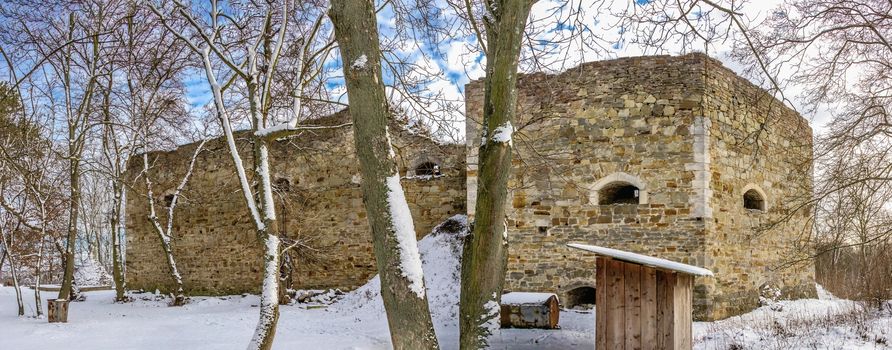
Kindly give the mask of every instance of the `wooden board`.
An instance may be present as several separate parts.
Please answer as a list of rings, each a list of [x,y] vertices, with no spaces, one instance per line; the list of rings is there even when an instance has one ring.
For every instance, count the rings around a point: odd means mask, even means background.
[[[677,274],[677,279],[674,290],[674,309],[674,339],[675,349],[692,349],[692,296],[693,276],[682,274]]]
[[[607,264],[608,286],[607,307],[608,311],[607,320],[607,337],[608,349],[622,350],[624,346],[625,328],[625,316],[624,311],[625,307],[624,272],[625,263],[617,260],[612,260]]]
[[[657,275],[657,343],[657,349],[673,349],[675,344],[674,335],[675,330],[674,325],[675,318],[674,297],[674,288],[676,280],[676,273],[658,270]]]
[[[650,350],[658,349],[656,336],[657,324],[657,288],[656,269],[643,266],[641,270],[641,294],[640,298],[641,302],[641,349]]]
[[[629,350],[636,350],[641,349],[641,329],[640,278],[641,265],[624,263],[624,279],[625,299],[624,322],[625,328],[624,343],[624,349]]]
[[[596,303],[595,310],[596,314],[595,331],[596,340],[595,345],[595,349],[607,349],[607,329],[607,292],[607,262],[611,259],[598,256],[596,259]]]

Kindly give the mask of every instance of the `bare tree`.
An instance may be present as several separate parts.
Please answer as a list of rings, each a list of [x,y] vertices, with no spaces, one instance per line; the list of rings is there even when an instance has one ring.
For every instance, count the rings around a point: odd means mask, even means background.
[[[0,176],[0,204],[7,214],[19,221],[18,225],[35,232],[37,236],[28,244],[36,248],[36,258],[34,276],[34,293],[37,318],[42,316],[42,303],[40,293],[40,287],[44,257],[45,240],[53,238],[48,234],[51,223],[50,215],[55,213],[54,208],[63,203],[57,194],[59,190],[58,174],[53,171],[58,168],[57,158],[51,151],[51,141],[45,137],[41,126],[33,120],[18,101],[14,93],[4,85],[0,92],[3,97],[0,127],[0,169],[4,172]],[[13,239],[11,231],[9,241]]]
[[[377,22],[373,3],[359,0],[333,0],[329,15],[333,23],[341,54],[355,138],[355,149],[360,162],[364,203],[372,233],[372,238],[381,285],[381,292],[387,314],[392,343],[395,349],[438,349],[438,343],[431,319],[413,222],[400,181],[400,177],[387,128],[389,121],[393,119],[385,91],[382,73]]]
[[[20,221],[16,219],[7,211],[5,211],[3,217],[0,217],[0,225],[2,225],[0,233],[0,243],[2,243],[6,252],[7,250],[7,263],[9,267],[10,274],[13,280],[13,287],[16,293],[16,299],[18,307],[17,316],[24,316],[24,305],[18,277],[18,265],[16,264],[15,253],[13,249],[14,239],[14,234],[18,231],[21,226]]]
[[[64,273],[59,298],[66,299],[72,297],[76,245],[81,217],[81,181],[84,170],[84,157],[91,130],[100,75],[107,74],[105,66],[109,57],[103,55],[113,42],[106,40],[110,27],[114,26],[122,4],[115,2],[73,2],[63,7],[67,10],[62,14],[41,4],[22,1],[4,4],[0,9],[7,23],[15,24],[6,28],[4,40],[18,47],[19,62],[36,62],[32,67],[23,69],[10,63],[11,70],[24,70],[23,74],[18,77],[16,85],[22,84],[35,73],[51,77],[35,91],[40,95],[47,112],[58,118],[48,130],[60,131],[59,139],[64,140],[64,146],[59,151],[61,157],[67,160],[68,204],[68,233],[65,241]],[[65,125],[61,131],[55,125]]]
[[[146,191],[146,195],[149,211],[148,219],[158,235],[164,252],[171,275],[177,287],[172,304],[174,306],[181,306],[185,304],[185,297],[182,277],[177,267],[174,255],[170,244],[173,233],[174,212],[181,194],[188,182],[193,172],[197,158],[202,151],[207,140],[205,139],[198,144],[193,153],[188,164],[187,169],[173,193],[164,198],[166,202],[169,197],[169,203],[164,204],[167,209],[166,218],[166,225],[162,226],[156,212],[155,200],[150,173],[149,157],[147,151],[142,154],[143,171],[141,175],[144,180]]]
[[[263,250],[264,262],[260,318],[248,349],[268,349],[272,346],[279,315],[279,297],[280,239],[270,175],[269,145],[272,140],[297,134],[304,130],[318,127],[298,125],[305,116],[303,106],[305,88],[317,78],[321,65],[318,59],[324,58],[331,49],[330,40],[318,40],[318,24],[324,15],[312,6],[298,7],[289,1],[263,6],[251,4],[234,3],[224,9],[213,0],[207,14],[196,15],[194,7],[175,1],[169,10],[149,3],[150,8],[161,20],[164,26],[178,37],[200,58],[213,95],[214,111],[223,131],[244,198]],[[233,134],[233,120],[229,109],[242,110],[249,116],[253,168],[251,185]],[[277,81],[283,52],[290,53],[294,62],[300,62],[291,89],[292,102],[285,108],[276,108],[273,91],[282,87]],[[289,25],[308,26],[310,30],[297,41],[288,41]],[[245,108],[223,95],[225,90],[233,87],[240,89],[238,96],[248,102]],[[219,62],[227,77],[221,85],[215,62]],[[300,14],[301,21],[293,21],[294,14]],[[285,45],[290,42],[298,45]]]

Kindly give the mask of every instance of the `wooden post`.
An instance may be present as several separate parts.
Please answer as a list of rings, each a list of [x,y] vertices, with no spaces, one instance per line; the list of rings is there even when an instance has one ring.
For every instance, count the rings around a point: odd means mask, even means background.
[[[49,323],[67,323],[68,310],[69,306],[69,300],[65,299],[47,299],[47,316]]]

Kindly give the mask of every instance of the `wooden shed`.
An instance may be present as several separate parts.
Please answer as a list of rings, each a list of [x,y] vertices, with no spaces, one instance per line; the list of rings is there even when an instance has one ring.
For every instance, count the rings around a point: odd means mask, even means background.
[[[596,246],[580,244],[568,244],[568,246],[597,254],[596,261],[596,349],[692,349],[692,293],[694,276],[713,276],[711,271],[698,267],[649,256]]]

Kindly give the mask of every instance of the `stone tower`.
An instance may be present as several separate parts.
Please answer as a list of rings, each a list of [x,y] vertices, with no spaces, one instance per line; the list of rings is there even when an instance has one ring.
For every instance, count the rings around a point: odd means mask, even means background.
[[[657,56],[628,58],[588,63],[556,75],[534,74],[521,77],[518,84],[518,117],[515,136],[515,160],[508,188],[512,206],[508,216],[510,246],[506,290],[557,292],[565,306],[593,302],[595,283],[594,258],[565,246],[571,242],[589,243],[661,257],[710,269],[716,277],[699,279],[695,288],[695,319],[715,320],[757,308],[761,290],[778,290],[786,297],[814,296],[814,266],[794,264],[797,258],[808,254],[796,243],[810,232],[806,202],[812,192],[812,132],[806,121],[773,97],[704,54],[691,54],[679,57]],[[477,148],[480,143],[479,123],[482,117],[483,83],[477,80],[466,86],[468,175],[468,210],[473,215],[476,187]]]

